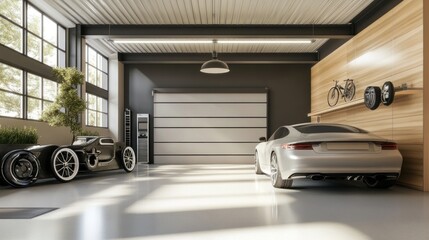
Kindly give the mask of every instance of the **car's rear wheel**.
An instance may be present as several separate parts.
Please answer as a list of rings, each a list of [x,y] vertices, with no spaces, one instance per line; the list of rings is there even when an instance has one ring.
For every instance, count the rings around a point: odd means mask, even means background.
[[[55,178],[61,182],[66,182],[70,181],[75,178],[78,172],[79,168],[79,160],[77,155],[72,149],[68,148],[61,148],[55,152],[51,159],[51,168]]]
[[[282,179],[280,170],[279,169],[278,160],[275,152],[274,151],[271,155],[270,163],[271,175],[270,174],[272,186],[278,188],[291,188],[292,186],[293,181],[292,179],[288,179],[284,180]]]
[[[132,172],[135,167],[136,163],[136,158],[134,150],[130,147],[128,145],[123,151],[122,155],[122,159],[123,167],[126,172]]]
[[[38,159],[31,153],[27,151],[20,150],[9,153],[4,156],[1,166],[1,175],[4,181],[10,185],[14,187],[26,187],[35,183],[39,172],[40,166]]]
[[[255,151],[255,173],[259,175],[263,173],[262,172],[259,161],[259,155],[257,151]]]
[[[364,177],[363,180],[367,187],[372,188],[389,188],[396,184],[396,180],[385,180],[387,179],[381,180],[377,179],[373,177]]]

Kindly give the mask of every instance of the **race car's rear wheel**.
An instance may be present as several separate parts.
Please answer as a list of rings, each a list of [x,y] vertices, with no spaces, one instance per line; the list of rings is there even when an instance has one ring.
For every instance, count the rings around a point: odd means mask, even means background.
[[[79,160],[77,155],[72,149],[68,148],[62,148],[53,153],[51,160],[51,166],[54,177],[58,180],[62,182],[67,182],[72,180],[77,175],[79,168]]]
[[[9,153],[4,156],[1,166],[1,174],[4,181],[10,185],[14,187],[26,187],[36,182],[40,167],[38,159],[31,153],[27,151],[18,150],[20,151],[14,151]]]
[[[136,156],[133,149],[129,146],[125,148],[122,153],[122,161],[123,167],[126,172],[132,172],[135,167],[136,163]]]

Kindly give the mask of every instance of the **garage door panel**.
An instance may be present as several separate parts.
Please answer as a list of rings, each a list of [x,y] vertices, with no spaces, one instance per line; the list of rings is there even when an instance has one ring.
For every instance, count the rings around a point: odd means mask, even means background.
[[[246,154],[253,155],[255,147],[258,143],[156,143],[155,154],[160,155],[218,155],[241,154]]]
[[[241,103],[227,104],[219,104],[211,103],[203,104],[199,103],[179,104],[170,104],[154,103],[154,117],[266,117],[267,109],[265,103],[253,103],[245,104]]]
[[[266,102],[266,94],[256,93],[243,93],[239,94],[235,93],[191,93],[193,94],[185,93],[157,93],[154,98],[154,102],[157,103],[163,102],[166,103],[191,102],[238,102],[236,103],[243,102]]]
[[[160,128],[156,128],[154,131],[154,135],[157,142],[223,142],[227,141],[232,142],[257,142],[260,137],[266,135],[266,128],[231,128],[233,129],[225,128]]]
[[[179,127],[177,128],[186,127],[261,127],[266,128],[267,122],[266,117],[260,118],[210,118],[156,118],[154,122],[154,128],[163,127]]]
[[[216,164],[220,163],[243,164],[250,164],[254,162],[254,156],[155,156],[155,157],[154,161],[158,164],[176,164],[180,162],[182,164],[193,164],[197,163],[202,164]]]
[[[244,93],[236,93],[234,89],[202,89],[192,90],[200,92],[192,92],[188,89],[163,89],[162,92],[158,88],[154,95],[154,163],[165,164],[216,163],[253,163],[254,148],[258,143],[258,139],[262,136],[266,137],[267,115],[267,96],[266,89],[254,90]]]

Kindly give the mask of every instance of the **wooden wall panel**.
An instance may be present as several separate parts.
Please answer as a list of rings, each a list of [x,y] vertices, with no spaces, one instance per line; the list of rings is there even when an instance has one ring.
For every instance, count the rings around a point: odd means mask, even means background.
[[[423,99],[424,107],[424,122],[427,123],[429,122],[429,2],[424,0],[423,7],[423,14],[424,18],[423,22],[424,30],[424,41],[425,45],[423,54],[424,54],[423,64],[424,64],[423,76],[424,82],[423,86],[424,90],[424,101]],[[429,124],[424,124],[424,158],[423,165],[424,187],[424,191],[429,191]]]
[[[343,86],[342,80],[349,78],[354,80],[356,87],[356,94],[355,99],[363,98],[364,89],[368,86],[381,86],[386,81],[392,81],[396,87],[405,83],[410,87],[423,87],[423,0],[405,0],[400,4],[317,64],[312,68],[311,93],[311,108],[312,112],[320,111],[329,108],[327,101],[328,90],[333,86],[332,80],[340,80]],[[400,183],[410,187],[423,190],[423,91],[412,95],[397,96],[393,104],[387,107],[382,105],[374,111],[369,110],[363,104],[320,115],[320,122],[333,122],[349,124],[365,129],[380,136],[397,141],[404,160]],[[344,104],[344,100],[340,99],[337,105]],[[313,116],[311,121],[317,121],[317,117]]]

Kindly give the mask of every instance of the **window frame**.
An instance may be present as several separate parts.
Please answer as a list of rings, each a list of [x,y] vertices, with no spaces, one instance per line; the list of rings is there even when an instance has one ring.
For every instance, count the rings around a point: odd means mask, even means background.
[[[85,93],[86,106],[85,113],[86,113],[85,118],[85,126],[90,127],[102,128],[107,129],[109,128],[109,100],[104,98],[88,92]],[[96,124],[97,122],[97,113],[103,114],[106,114],[107,118],[106,119],[106,126],[89,125],[88,122],[89,113],[90,111],[96,113]],[[100,98],[106,100],[107,104],[107,110],[108,111],[104,112],[101,110],[94,109],[90,108],[89,107],[88,95],[92,95],[92,96],[96,97],[96,106],[98,102],[98,98]]]
[[[22,14],[21,12],[22,26],[7,17],[1,14],[0,13],[0,18],[7,21],[15,26],[20,28],[21,32],[21,51],[18,51],[8,46],[1,44],[1,45],[37,61],[50,67],[66,67],[68,63],[67,55],[68,51],[67,41],[68,35],[67,28],[62,25],[56,21],[48,14],[41,10],[33,4],[27,0],[22,0]],[[28,29],[28,7],[29,5],[41,14],[41,31],[40,36]],[[44,27],[43,20],[44,17],[46,17],[55,23],[57,27],[57,37],[56,35],[57,44],[56,46],[48,41],[43,36],[43,31]],[[28,38],[29,34],[38,39],[41,43],[41,47],[40,60],[32,57],[28,55]],[[44,45],[45,43],[54,48],[56,52],[56,61],[55,66],[51,66],[44,62]],[[59,31],[60,27],[64,32],[65,36],[64,41],[64,49],[59,47],[60,37]],[[64,53],[64,64],[62,65],[60,64],[62,59],[60,59],[60,52]]]
[[[47,80],[53,82],[56,84],[57,92],[55,98],[59,93],[59,84],[57,81],[41,77],[41,76],[24,71],[25,79],[26,82],[25,85],[26,86],[24,95],[25,99],[25,110],[24,108],[25,116],[24,120],[40,121],[42,120],[37,119],[33,119],[28,117],[29,114],[28,109],[29,111],[28,105],[29,107],[28,101],[31,97],[31,99],[35,99],[41,101],[41,115],[45,109],[45,102],[51,103],[52,104],[56,100],[50,100],[46,98],[45,97],[45,93],[44,89],[45,89],[44,85],[46,79]],[[29,95],[28,90],[28,74],[30,74],[40,78],[41,82],[40,89],[41,87],[41,97],[37,97]]]
[[[21,30],[21,51],[18,51],[10,47],[0,43],[1,45],[19,53],[22,54],[27,55],[23,53],[26,52],[26,38],[25,27],[27,22],[26,13],[26,6],[27,0],[22,0],[21,5],[22,3],[21,21],[21,25],[20,25],[7,17],[4,15],[0,13],[0,18],[1,18],[7,21],[20,28]]]
[[[46,65],[52,67],[67,67],[67,36],[68,38],[67,28],[66,28],[56,21],[49,15],[44,12],[34,5],[27,0],[23,0],[24,4],[24,8],[25,26],[23,29],[25,37],[25,40],[23,40],[24,48],[25,46],[25,51],[24,55],[29,57]],[[28,7],[29,5],[41,14],[41,23],[40,36],[28,29]],[[43,20],[45,16],[56,24],[57,30],[56,38],[57,44],[56,46],[44,38],[43,34],[44,30],[44,25]],[[41,41],[41,47],[40,60],[32,58],[33,57],[28,56],[28,34],[30,34],[34,37]],[[51,66],[44,62],[44,45],[45,43],[49,45],[55,49],[56,53],[56,66]],[[64,49],[59,47],[60,37],[59,30],[61,27],[65,32],[65,38]],[[65,57],[64,62],[64,66],[60,66],[59,51],[63,52]]]
[[[110,78],[109,73],[109,58],[104,55],[97,50],[89,44],[85,43],[85,57],[84,61],[85,65],[85,82],[86,86],[85,97],[86,102],[85,119],[85,126],[90,127],[102,128],[107,129],[109,128],[109,100],[108,96],[109,88],[109,82]],[[89,67],[95,68],[96,74],[96,81],[98,80],[97,77],[98,74],[104,74],[107,76],[106,89],[103,88],[92,83],[88,81],[89,75]],[[89,106],[88,95],[96,96],[96,105],[98,102],[98,97],[106,101],[107,107],[106,112],[101,111],[103,110],[92,109],[87,106]],[[88,120],[89,112],[96,112],[96,125],[97,123],[97,115],[98,113],[106,115],[106,126],[90,125]],[[89,62],[89,53],[88,55],[90,49],[96,53],[96,59],[95,66]],[[104,59],[105,59],[107,64],[106,68],[107,72],[103,71],[102,67],[98,69],[99,63],[99,56]],[[101,86],[104,84],[101,82]]]

